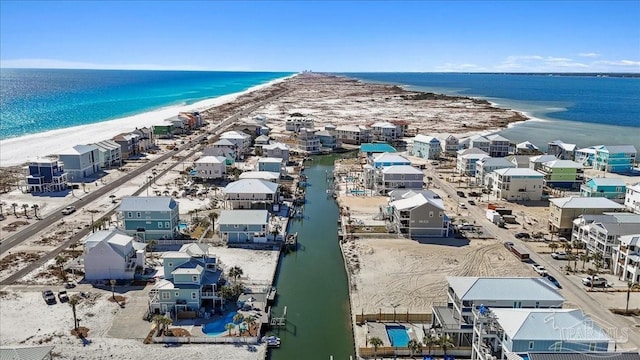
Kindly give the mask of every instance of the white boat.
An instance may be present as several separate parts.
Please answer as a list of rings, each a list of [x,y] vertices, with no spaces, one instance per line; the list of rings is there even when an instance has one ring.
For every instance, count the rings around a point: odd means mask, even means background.
[[[263,336],[261,340],[262,342],[266,343],[268,347],[279,347],[280,345],[280,338],[275,336]]]

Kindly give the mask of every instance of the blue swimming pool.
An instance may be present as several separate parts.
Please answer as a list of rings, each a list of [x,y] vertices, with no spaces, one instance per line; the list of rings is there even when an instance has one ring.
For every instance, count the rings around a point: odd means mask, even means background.
[[[186,230],[187,228],[187,224],[183,223],[179,224],[179,230],[182,231]]]
[[[410,339],[407,330],[404,326],[386,326],[386,331],[392,346],[397,347],[407,347]]]
[[[229,331],[224,327],[229,323],[233,323],[233,319],[237,312],[238,311],[230,312],[219,318],[202,326],[202,332],[207,335],[214,336],[220,335],[220,334]]]

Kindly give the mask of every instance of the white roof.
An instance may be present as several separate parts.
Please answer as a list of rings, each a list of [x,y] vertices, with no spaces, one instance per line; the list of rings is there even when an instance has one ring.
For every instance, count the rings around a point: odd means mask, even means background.
[[[259,179],[242,179],[228,184],[223,190],[224,194],[233,193],[249,193],[270,194],[274,194],[277,190],[279,185],[275,183]]]
[[[524,142],[519,143],[515,146],[519,149],[526,149],[535,150],[539,150],[539,147],[528,141],[526,141]]]
[[[640,192],[640,182],[629,186],[627,186],[627,190],[631,190],[633,192]]]
[[[279,179],[280,175],[279,174],[275,172],[263,171],[247,171],[249,172],[244,172],[239,175],[239,179],[256,179],[271,180],[275,180]]]
[[[632,145],[618,145],[612,146],[606,145],[601,148],[597,150],[600,151],[605,151],[611,153],[637,153],[636,148]]]
[[[624,206],[604,197],[565,197],[563,198],[558,198],[550,199],[550,202],[559,207],[565,209],[584,209],[588,208],[601,209],[620,209],[624,208]]]
[[[463,155],[459,156],[461,159],[476,160],[480,160],[490,156],[489,155],[483,152],[484,153],[467,153]]]
[[[250,138],[250,135],[246,134],[242,132],[236,131],[229,131],[220,135],[220,138],[223,139],[229,139],[233,138],[238,139],[245,139]]]
[[[511,167],[515,167],[516,165],[507,159],[502,157],[495,158],[493,157],[483,157],[482,159],[478,160],[478,163],[483,165],[481,166],[491,167],[498,166]]]
[[[461,156],[469,154],[483,154],[488,156],[488,153],[480,149],[476,148],[468,148],[466,149],[462,149],[457,151],[458,156]]]
[[[526,300],[543,301],[556,301],[563,302],[564,298],[559,294],[552,284],[542,277],[488,277],[484,278],[478,277],[446,277],[449,284],[460,300],[476,300],[480,301],[487,300],[493,300],[497,301],[504,300],[522,301]]]
[[[501,136],[497,134],[494,134],[486,136],[486,140],[487,139],[491,141],[505,141],[509,142],[510,140]]]
[[[382,171],[382,173],[387,174],[418,174],[423,175],[423,174],[422,170],[416,168],[410,165],[393,165],[395,166],[391,166],[385,167]]]
[[[58,154],[61,155],[80,155],[91,152],[98,149],[98,147],[94,145],[76,145],[71,148],[63,151]]]
[[[221,139],[212,144],[212,146],[235,146],[235,144],[229,140],[227,139]]]
[[[204,164],[223,164],[226,162],[226,158],[221,156],[205,156],[194,162],[197,164],[203,163]]]
[[[383,153],[374,157],[374,162],[397,163],[410,163],[410,161],[406,158],[398,154],[392,153]]]
[[[217,221],[219,225],[233,225],[237,224],[250,225],[261,225],[269,223],[269,214],[267,210],[221,210],[220,215]]]
[[[539,172],[529,168],[505,168],[494,170],[494,172],[498,174],[503,176],[520,177],[531,177],[544,178],[543,174]]]
[[[541,309],[489,308],[497,318],[498,322],[510,340],[528,340],[532,341],[539,340],[570,342],[609,342],[610,338],[602,329],[579,309]]]
[[[121,203],[118,209],[120,211],[167,211],[178,206],[178,204],[172,197],[164,196],[126,196],[122,198]]]
[[[288,145],[278,142],[273,142],[271,143],[263,146],[263,149],[266,150],[271,150],[276,149],[287,150],[289,149]]]
[[[367,130],[367,128],[361,125],[342,125],[344,126],[340,126],[336,127],[336,130],[339,131],[345,131],[360,132],[366,130]]]
[[[474,135],[469,138],[469,141],[474,142],[485,142],[489,143],[490,141],[486,137],[479,135]]]
[[[417,193],[402,199],[391,202],[389,205],[399,210],[413,209],[422,205],[429,203],[442,210],[445,210],[441,199],[434,199],[429,197],[422,193]]]
[[[543,165],[552,168],[571,168],[582,169],[583,165],[580,163],[570,160],[551,160],[553,161],[544,162]]]
[[[389,128],[396,128],[397,126],[391,123],[387,122],[377,122],[371,125],[371,127]]]
[[[258,161],[260,163],[282,163],[284,160],[282,158],[268,157],[262,157],[264,158],[259,158]]]
[[[119,144],[112,140],[103,140],[92,145],[94,145],[105,149],[112,150],[116,150],[121,148],[121,146]]]
[[[84,240],[84,244],[87,250],[91,249],[100,243],[105,242],[116,252],[124,257],[123,249],[127,247],[130,243],[132,246],[134,242],[134,238],[121,230],[115,229],[109,230],[101,230],[93,233]]]
[[[418,142],[427,143],[435,142],[439,143],[440,142],[439,139],[435,138],[435,137],[418,134],[414,138],[414,142]]]
[[[557,159],[554,155],[544,154],[546,155],[542,155],[534,156],[530,158],[530,162],[537,163],[543,163],[555,160]]]

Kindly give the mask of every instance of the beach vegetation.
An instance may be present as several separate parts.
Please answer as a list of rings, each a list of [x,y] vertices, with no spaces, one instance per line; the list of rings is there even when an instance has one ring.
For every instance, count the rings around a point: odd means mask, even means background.
[[[69,298],[68,303],[71,306],[72,310],[73,317],[74,323],[74,330],[78,331],[78,322],[77,317],[76,306],[80,303],[80,299],[79,295],[75,294]]]
[[[16,203],[12,203],[11,206],[13,210],[14,216],[17,217],[17,213],[16,209],[18,206],[18,204]]]
[[[442,335],[438,340],[438,344],[442,349],[444,357],[445,359],[447,356],[447,350],[452,348],[454,346],[450,336],[448,335]]]
[[[256,322],[257,321],[256,317],[252,315],[249,315],[244,318],[244,322],[247,324],[247,328],[249,332],[249,336],[251,336],[251,330],[253,326]],[[257,336],[257,331],[256,334]]]
[[[431,355],[432,350],[433,346],[437,344],[437,339],[432,332],[429,332],[424,336],[423,341],[424,345],[427,346],[428,350],[428,355]]]
[[[229,269],[228,274],[229,277],[233,279],[236,284],[239,278],[243,275],[243,270],[238,266],[233,266],[233,267]]]
[[[422,345],[418,340],[412,339],[408,342],[407,347],[409,348],[410,352],[410,356],[414,359],[415,359],[414,355],[417,353],[420,353],[422,349]]]
[[[22,207],[24,211],[24,216],[27,217],[28,217],[27,209],[28,210],[29,209],[29,205],[27,204],[22,204]]]
[[[234,329],[235,325],[232,323],[228,323],[225,325],[225,329],[228,330],[228,335],[231,336],[231,330]]]
[[[383,344],[382,340],[378,337],[371,337],[373,338],[369,339],[369,345],[370,343],[374,350],[374,359],[378,358],[377,357],[377,351],[379,347],[383,345]]]

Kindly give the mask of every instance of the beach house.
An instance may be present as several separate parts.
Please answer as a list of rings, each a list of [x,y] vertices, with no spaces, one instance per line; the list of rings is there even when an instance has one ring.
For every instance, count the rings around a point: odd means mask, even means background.
[[[582,197],[604,197],[620,203],[624,203],[626,192],[626,184],[622,179],[610,178],[592,178],[580,187],[580,192]]]
[[[121,149],[121,155],[122,159],[128,159],[140,153],[139,144],[140,135],[132,133],[122,133],[115,136],[111,139],[115,142],[120,145]]]
[[[541,154],[539,147],[532,143],[528,141],[525,141],[520,143],[516,144],[515,153],[517,155],[534,155]]]
[[[91,144],[98,148],[98,159],[99,165],[102,169],[106,169],[114,167],[118,167],[122,165],[121,145],[112,140],[105,140],[97,143]]]
[[[222,271],[211,246],[201,243],[184,244],[178,251],[167,251],[162,256],[164,272],[164,279],[157,281],[149,292],[149,313],[154,314],[161,314],[170,313],[172,318],[177,318],[178,314],[185,311],[191,311],[201,317],[208,317],[209,314],[202,313],[200,309],[218,309],[223,307],[224,299],[219,294],[219,285],[222,278]]]
[[[138,236],[141,240],[146,242],[152,239],[172,239],[178,234],[179,220],[179,204],[173,198],[165,196],[153,196],[149,197],[139,196],[124,196],[118,209],[119,220],[121,221],[123,230],[128,234]]]
[[[227,159],[223,156],[204,156],[199,159],[195,161],[194,166],[196,173],[196,177],[206,180],[223,178],[226,174],[226,161]]]
[[[442,151],[442,147],[439,139],[435,138],[436,137],[421,135],[420,134],[413,138],[413,146],[411,151],[411,155],[426,159],[438,159]]]
[[[623,211],[624,206],[606,198],[598,197],[592,198],[576,197],[550,198],[549,208],[548,227],[550,233],[570,238],[573,227],[573,222],[579,215],[600,215],[605,212],[616,212]]]
[[[613,274],[618,276],[621,280],[631,282],[636,284],[640,284],[640,233],[621,236],[619,238],[619,244],[613,247]]]
[[[534,201],[541,200],[544,181],[544,175],[534,170],[526,168],[503,168],[492,171],[487,177],[487,187],[491,189],[492,193],[498,198],[504,199],[508,201]]]
[[[495,170],[509,168],[515,168],[516,165],[505,158],[484,157],[476,162],[475,171],[475,180],[476,184],[482,186],[486,185],[486,178],[489,174]]]
[[[267,135],[260,135],[254,139],[254,146],[256,149],[260,148],[261,150],[262,146],[269,144],[270,140],[270,137]]]
[[[28,173],[26,176],[26,181],[27,189],[30,193],[53,192],[62,191],[67,189],[68,176],[64,169],[63,165],[59,160],[48,159],[47,158],[28,161]]]
[[[433,325],[442,329],[443,333],[449,335],[456,346],[471,346],[473,337],[474,317],[474,312],[482,306],[493,308],[561,308],[564,302],[563,298],[549,281],[542,277],[447,277],[447,298],[445,303],[439,303],[432,306],[432,316]]]
[[[594,169],[614,173],[627,173],[632,171],[635,164],[637,152],[635,147],[632,145],[625,145],[611,146],[607,145],[596,149],[596,155],[594,163]]]
[[[222,239],[228,243],[263,243],[274,237],[270,234],[270,213],[266,210],[221,210],[220,215],[217,221],[219,228],[219,234]]]
[[[368,159],[379,155],[383,153],[395,153],[398,151],[394,147],[386,143],[362,143],[359,148],[359,156]]]
[[[121,230],[115,229],[108,230],[100,230],[88,236],[83,242],[83,257],[85,280],[92,281],[109,279],[122,280],[129,280],[133,279],[136,272],[140,273],[144,269],[146,254],[146,244],[144,243],[135,241],[133,237]]]
[[[277,157],[264,157],[258,159],[257,166],[257,171],[261,171],[277,173],[283,176],[286,172],[285,162],[284,159]]]
[[[137,128],[131,133],[139,135],[139,139],[138,143],[140,152],[145,152],[154,147],[155,147],[155,141],[153,132],[152,128],[143,127],[141,128]]]
[[[339,145],[336,134],[327,130],[323,130],[321,131],[317,131],[316,134],[322,148],[330,149],[334,149],[340,146]]]
[[[572,243],[583,243],[588,251],[592,255],[598,253],[600,254],[605,268],[611,268],[612,260],[612,251],[620,242],[620,237],[627,235],[640,234],[640,215],[620,212],[621,213],[608,213],[606,212],[600,215],[582,215],[576,218],[573,222],[573,230],[571,236]]]
[[[239,175],[239,179],[261,179],[267,181],[277,183],[280,178],[280,174],[275,172],[261,171],[245,171],[247,172],[243,172]]]
[[[97,147],[93,145],[76,145],[69,149],[63,151],[58,154],[59,159],[64,165],[64,169],[68,176],[69,181],[79,181],[85,178],[92,176],[100,171],[99,152]]]
[[[543,163],[537,171],[538,171],[544,175],[545,186],[556,188],[566,189],[579,190],[584,180],[584,174],[583,165],[577,162],[570,160],[555,160]]]
[[[411,165],[411,161],[401,155],[394,153],[385,153],[387,152],[372,156],[369,161],[370,161],[370,165],[374,168],[379,168],[391,166],[406,165]]]
[[[489,150],[488,152],[491,157],[504,157],[508,155],[512,152],[514,152],[512,148],[511,141],[497,134],[487,135],[486,138],[489,142]]]
[[[592,168],[594,167],[597,149],[603,147],[603,145],[597,145],[595,146],[590,146],[586,148],[578,149],[575,152],[575,161],[581,163],[586,168]]]
[[[280,202],[279,195],[279,184],[259,179],[243,179],[228,184],[223,190],[224,198],[228,209],[250,209],[254,208],[263,209],[270,209],[273,204]]]
[[[633,185],[627,186],[624,204],[626,208],[635,213],[640,215],[640,182]]]
[[[396,189],[422,189],[424,175],[423,171],[410,165],[394,165],[376,169],[375,174],[376,174],[373,188],[380,194],[386,195],[390,191]]]
[[[458,138],[453,135],[450,135],[445,138],[441,140],[442,152],[443,155],[449,157],[454,157],[457,155],[457,151],[460,150],[460,142]]]
[[[481,150],[486,153],[489,154],[490,150],[490,140],[483,136],[479,135],[474,135],[467,139],[468,141],[468,148],[473,148]]]
[[[273,158],[282,158],[286,163],[289,159],[290,151],[289,146],[283,143],[277,142],[273,142],[263,146],[263,156]]]
[[[285,130],[294,132],[298,133],[301,129],[305,129],[314,130],[314,120],[310,118],[304,117],[302,114],[296,113],[288,117],[285,122]]]
[[[397,233],[405,234],[411,238],[436,237],[445,237],[449,235],[449,228],[450,220],[445,213],[445,208],[442,200],[435,192],[428,190],[406,189],[393,190],[389,194],[389,202],[386,212],[396,229]]]
[[[529,168],[530,164],[530,155],[510,155],[504,158],[506,159],[512,163],[518,168]]]
[[[298,150],[311,154],[317,154],[320,150],[320,142],[316,134],[316,131],[304,128],[301,128],[296,137],[296,143]]]
[[[169,139],[173,137],[175,132],[173,126],[173,124],[168,122],[164,122],[164,123],[152,126],[154,137],[156,137],[162,139]]]
[[[577,147],[576,144],[571,144],[565,143],[560,140],[554,140],[548,144],[547,150],[547,154],[554,155],[557,159],[564,160],[575,160],[575,151]]]
[[[360,145],[360,144],[370,142],[371,138],[370,128],[362,125],[343,125],[336,127],[336,134],[337,138],[340,142],[345,144]]]
[[[389,122],[376,122],[370,125],[371,131],[371,139],[376,141],[391,142],[399,138],[399,133],[398,128],[396,125]]]
[[[240,159],[237,145],[233,142],[227,139],[221,139],[208,146],[203,149],[203,156],[224,156],[227,160],[227,165],[233,164],[236,160]]]
[[[248,150],[252,143],[251,136],[241,131],[228,131],[220,134],[220,140],[225,139],[234,144],[234,147],[236,151],[236,158],[243,158],[244,155]]]
[[[476,171],[476,167],[477,161],[481,160],[485,158],[489,157],[488,153],[480,149],[476,148],[467,148],[469,149],[459,150],[457,154],[456,165],[456,172],[461,175],[471,176],[475,176]]]
[[[533,169],[534,170],[540,170],[543,164],[547,162],[553,161],[558,159],[553,155],[543,154],[544,155],[531,156],[529,159],[529,168]]]
[[[474,318],[472,353],[471,360],[487,360],[502,359],[519,360],[528,359],[529,353],[547,352],[567,354],[572,359],[571,355],[584,352],[607,352],[612,341],[607,333],[580,309],[542,309],[502,308],[483,305],[473,310]],[[610,356],[617,356],[613,353],[606,353]]]

